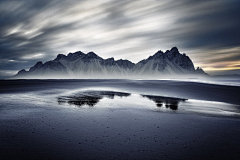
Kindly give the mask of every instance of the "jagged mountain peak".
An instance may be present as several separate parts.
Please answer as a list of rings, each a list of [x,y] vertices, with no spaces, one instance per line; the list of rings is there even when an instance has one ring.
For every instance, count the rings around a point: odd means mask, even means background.
[[[62,54],[58,54],[56,58],[53,60],[59,60],[66,57],[66,56]]]
[[[77,51],[73,53],[70,52],[67,56],[69,57],[70,56],[71,57],[73,55],[81,55],[85,54],[81,51]]]
[[[159,59],[163,57],[163,53],[160,49],[159,51],[154,54],[154,55],[149,57],[149,59]]]
[[[203,72],[203,69],[199,67],[197,67],[196,71],[201,72]]]
[[[43,61],[38,61],[35,65],[36,66],[44,64],[41,62]]]
[[[102,59],[102,58],[98,56],[98,55],[93,52],[91,52],[87,53],[84,57],[86,59],[87,58],[91,59],[95,58],[98,59]]]
[[[105,61],[114,61],[114,58],[112,57],[110,58],[105,59]]]
[[[93,60],[102,60],[104,59],[98,56],[98,55],[93,52],[88,52],[90,53],[85,54],[80,58],[83,60],[85,61],[83,62],[89,62]]]
[[[169,51],[172,52],[170,51],[175,52],[179,53],[179,51],[177,47],[174,47]]]
[[[98,55],[91,51],[92,52],[87,53],[88,56],[95,57],[100,57]]]
[[[72,60],[70,61],[78,59],[85,55],[83,52],[79,51],[73,53],[69,53],[66,58],[69,60]]]
[[[132,69],[133,68],[135,64],[128,60],[119,59],[121,60],[117,60],[116,63],[119,64],[117,65],[125,68]]]
[[[113,57],[107,59],[103,59],[94,52],[90,52],[86,54],[80,51],[68,54],[67,56],[63,54],[58,54],[56,58],[52,61],[49,61],[43,64],[41,61],[37,62],[34,66],[29,69],[29,71],[22,70],[15,76],[17,77],[21,76],[29,78],[34,77],[34,78],[47,76],[46,78],[55,76],[58,77],[59,75],[64,78],[67,75],[72,78],[137,78],[147,78],[147,76],[176,75],[187,74],[193,75],[198,74],[205,75],[205,72],[200,68],[195,69],[193,64],[190,58],[184,54],[179,53],[177,47],[173,47],[169,52],[169,50],[164,53],[160,50],[153,55],[141,61],[136,64],[128,60],[120,59],[115,61]]]
[[[27,72],[25,69],[23,69],[21,70],[16,74],[23,74]]]
[[[146,59],[145,60],[155,59],[156,60],[168,57],[168,58],[172,60],[174,58],[177,56],[181,55],[179,52],[177,47],[173,47],[170,51],[168,49],[164,54],[164,52],[160,50],[154,54],[155,55],[150,56]],[[185,53],[184,56],[186,56]]]
[[[181,55],[179,52],[178,48],[177,47],[173,47],[170,51],[168,49],[165,53],[170,60],[174,59],[176,57]]]
[[[196,67],[198,68],[194,71],[199,74],[208,75],[208,74],[204,72],[202,68],[198,67]]]
[[[126,59],[120,59],[116,61],[125,61],[133,63],[133,62],[130,61]]]
[[[33,67],[31,67],[29,71],[33,71],[38,69],[43,65],[42,61],[38,61]]]
[[[84,52],[79,51],[72,53],[70,52],[67,56],[63,54],[58,54],[56,58],[55,57],[54,61],[65,60],[71,60],[69,61],[75,60],[83,56],[84,55],[86,54],[82,53]]]

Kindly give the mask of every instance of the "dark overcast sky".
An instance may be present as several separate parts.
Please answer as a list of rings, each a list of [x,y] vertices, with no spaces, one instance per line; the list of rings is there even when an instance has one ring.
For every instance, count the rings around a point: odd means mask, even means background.
[[[181,53],[186,53],[193,61],[196,67],[199,66],[203,68],[207,71],[213,70],[240,69],[240,0],[205,0],[198,1],[192,0],[167,0],[163,1],[129,0],[106,0],[84,1],[70,0],[66,1],[54,0],[0,0],[0,77],[6,77],[14,74],[19,70],[24,68],[28,69],[38,61],[46,62],[55,58],[57,54],[67,54],[70,52],[80,51],[87,52],[93,51],[100,56],[104,58],[127,59],[135,63],[142,59],[146,58],[159,50],[165,51],[177,45]]]

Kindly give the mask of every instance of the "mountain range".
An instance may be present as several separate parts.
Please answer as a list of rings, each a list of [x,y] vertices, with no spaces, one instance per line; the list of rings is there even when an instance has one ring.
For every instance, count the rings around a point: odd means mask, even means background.
[[[32,67],[27,71],[24,69],[20,70],[13,78],[24,79],[46,79],[57,78],[64,79],[75,78],[79,79],[94,78],[107,78],[111,79],[120,78],[140,78],[144,79],[161,78],[174,76],[172,77],[186,76],[193,77],[204,76],[208,75],[200,68],[195,69],[194,65],[190,58],[185,54],[180,54],[177,47],[173,47],[171,50],[167,50],[165,53],[160,50],[156,53],[146,59],[142,60],[135,64],[128,60],[114,60],[114,58],[103,59],[92,51],[86,54],[80,51],[74,53],[70,53],[67,55],[60,54],[53,60],[45,62],[47,63],[38,62]]]

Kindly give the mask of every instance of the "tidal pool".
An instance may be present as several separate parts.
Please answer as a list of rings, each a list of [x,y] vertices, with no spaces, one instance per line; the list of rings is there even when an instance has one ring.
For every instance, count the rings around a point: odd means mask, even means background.
[[[58,105],[73,106],[81,108],[93,108],[98,109],[102,108],[115,110],[118,109],[129,109],[127,110],[135,109],[145,109],[160,112],[183,113],[203,114],[207,115],[220,116],[240,116],[240,106],[221,102],[207,101],[188,99],[173,97],[169,97],[157,95],[151,95],[131,93],[118,91],[96,90],[85,90],[81,91],[73,92],[69,95],[59,96],[57,99]]]

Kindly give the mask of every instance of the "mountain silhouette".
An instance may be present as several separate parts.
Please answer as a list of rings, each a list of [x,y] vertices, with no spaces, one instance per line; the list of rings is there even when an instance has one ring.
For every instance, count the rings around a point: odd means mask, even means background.
[[[40,61],[38,62],[32,67],[27,71],[24,69],[20,70],[13,78],[26,79],[37,78],[64,78],[62,79],[75,78],[83,79],[90,78],[108,78],[112,79],[117,78],[159,78],[171,76],[188,76],[192,77],[203,76],[208,76],[199,66],[195,71],[194,65],[190,58],[185,54],[180,54],[177,47],[173,47],[172,49],[165,52],[159,51],[146,59],[142,60],[135,64],[128,60],[114,60],[114,58],[103,59],[92,51],[86,54],[80,51],[74,53],[70,53],[67,55],[59,54],[54,60],[43,63]]]

